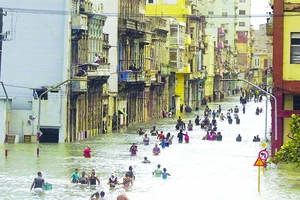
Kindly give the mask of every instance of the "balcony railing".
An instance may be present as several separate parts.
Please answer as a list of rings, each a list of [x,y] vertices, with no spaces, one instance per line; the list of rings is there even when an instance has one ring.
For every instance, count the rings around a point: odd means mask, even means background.
[[[95,78],[105,78],[107,79],[110,75],[110,63],[86,63],[88,64],[84,64],[76,66],[72,68],[72,76],[74,77],[78,77]]]
[[[103,4],[101,3],[94,3],[90,0],[85,0],[80,2],[80,12],[83,13],[90,15],[101,14],[102,16],[103,12]]]
[[[150,33],[145,33],[141,39],[140,40],[142,43],[149,44],[152,42],[152,34]]]
[[[170,45],[175,45],[184,46],[184,38],[174,37],[170,37]]]
[[[87,30],[88,28],[88,17],[85,15],[77,14],[79,15],[72,15],[72,29],[77,30]]]
[[[145,30],[145,23],[140,22],[132,19],[125,19],[119,18],[119,28],[123,29],[127,29],[140,31],[144,32]]]
[[[145,73],[142,71],[136,71],[126,70],[128,71],[120,72],[119,73],[119,82],[132,82],[130,83],[137,82],[145,82]]]
[[[183,62],[179,62],[172,60],[170,60],[170,65],[175,68],[179,70],[184,68],[184,63]]]
[[[166,20],[162,18],[154,18],[156,21],[155,26],[156,24],[155,28],[161,30],[165,31],[169,31],[167,25],[167,20]]]

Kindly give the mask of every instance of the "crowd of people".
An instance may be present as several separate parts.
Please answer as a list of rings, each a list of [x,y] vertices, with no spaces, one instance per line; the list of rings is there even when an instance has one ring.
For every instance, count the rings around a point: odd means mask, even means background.
[[[199,114],[195,119],[193,125],[192,120],[189,120],[187,126],[180,116],[178,117],[175,129],[179,131],[177,134],[178,143],[189,143],[190,139],[188,131],[193,131],[194,125],[201,127],[199,128],[207,133],[201,139],[211,141],[222,141],[223,137],[221,131],[218,131],[218,121],[221,122],[227,121],[231,125],[235,119],[235,124],[239,125],[241,122],[239,115],[240,109],[237,105],[233,108],[224,111],[227,113],[223,115],[221,104],[215,109],[213,110],[206,104],[203,111],[203,119],[201,120]],[[161,154],[161,149],[172,146],[174,136],[169,132],[165,135],[163,131],[159,132],[154,125],[149,135],[155,137],[155,143],[153,148],[151,148],[153,155],[157,156]],[[116,174],[112,173],[108,179],[106,184],[112,189],[117,187],[120,185],[125,191],[131,188],[135,179],[135,175],[133,171],[133,167],[129,166],[128,170],[123,177],[119,179]],[[70,178],[70,183],[93,186],[100,185],[100,180],[96,174],[95,169],[92,169],[88,174],[83,170],[80,175],[79,169],[76,168]],[[37,192],[41,192],[44,185],[46,184],[41,172],[38,172],[38,177],[34,179],[30,189],[34,189]],[[160,177],[165,180],[170,175],[165,167],[163,169],[159,163],[156,168],[152,173],[154,177]],[[150,138],[146,132],[146,131],[141,128],[136,132],[143,137],[142,143],[147,146],[150,145]],[[242,110],[244,115],[246,109],[245,105],[251,98],[251,96],[245,96],[243,93],[239,102],[243,105]],[[93,193],[90,198],[94,200],[99,200],[105,198],[105,191]],[[138,145],[134,142],[129,149],[130,154],[133,156],[137,155],[138,151]],[[83,156],[87,158],[91,158],[91,149],[88,145],[83,151]],[[124,191],[123,193],[118,196],[117,200],[129,200]],[[257,107],[255,112],[256,116],[263,112],[261,108]],[[239,133],[236,138],[236,142],[241,142],[243,137]],[[143,164],[152,164],[145,155],[143,162]],[[260,102],[261,96],[254,94],[255,102]],[[253,142],[258,142],[261,140],[257,134],[253,139]]]

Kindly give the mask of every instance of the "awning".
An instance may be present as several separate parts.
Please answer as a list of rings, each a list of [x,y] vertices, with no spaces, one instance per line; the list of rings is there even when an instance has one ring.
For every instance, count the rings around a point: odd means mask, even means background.
[[[123,115],[127,116],[127,115],[124,111],[119,109],[118,112],[119,110],[119,114],[123,114]]]

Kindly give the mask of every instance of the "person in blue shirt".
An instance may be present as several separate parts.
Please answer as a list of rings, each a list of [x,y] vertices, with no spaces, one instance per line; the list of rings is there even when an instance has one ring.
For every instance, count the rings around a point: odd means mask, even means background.
[[[171,176],[168,172],[167,174],[167,169],[165,168],[163,168],[162,178],[165,179],[167,179],[167,176]]]
[[[76,167],[75,171],[71,176],[71,182],[74,183],[78,183],[79,179],[79,171]]]

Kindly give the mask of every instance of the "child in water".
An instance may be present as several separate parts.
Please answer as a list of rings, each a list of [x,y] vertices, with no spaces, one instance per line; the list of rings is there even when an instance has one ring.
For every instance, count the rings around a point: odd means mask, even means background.
[[[165,179],[167,179],[167,176],[171,176],[168,172],[167,174],[167,169],[165,168],[163,168],[162,178]]]

